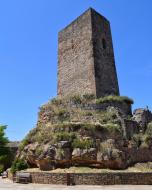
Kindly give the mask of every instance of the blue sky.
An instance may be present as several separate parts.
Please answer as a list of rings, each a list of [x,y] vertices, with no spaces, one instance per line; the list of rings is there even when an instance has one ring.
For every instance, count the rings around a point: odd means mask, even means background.
[[[152,20],[152,0],[61,0],[0,0],[0,124],[8,124],[7,134],[10,140],[21,140],[27,133],[31,129],[36,125],[39,107],[46,102],[52,97],[56,96],[57,87],[57,36],[58,32],[83,12],[90,7],[95,9],[110,20],[111,24],[115,54],[116,64],[121,95],[126,95],[134,99],[135,103],[133,108],[149,106],[152,110]]]

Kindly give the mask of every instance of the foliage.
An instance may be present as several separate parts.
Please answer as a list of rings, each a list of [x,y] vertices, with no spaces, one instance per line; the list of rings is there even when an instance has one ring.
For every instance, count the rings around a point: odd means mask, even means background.
[[[57,114],[58,116],[58,120],[62,122],[69,119],[70,116],[68,112],[66,112],[68,111],[64,109],[60,109],[60,111],[59,109]]]
[[[84,94],[83,97],[84,99],[89,101],[95,99],[95,95],[93,94]]]
[[[62,100],[58,98],[53,98],[51,101],[52,104],[57,106],[62,104]]]
[[[90,93],[86,94],[88,93],[81,95],[75,95],[70,97],[70,100],[75,104],[80,104],[85,103],[89,101],[90,103],[91,100],[95,100],[95,95],[93,94],[88,94]]]
[[[55,136],[56,141],[67,141],[71,142],[76,138],[76,134],[74,132],[68,133],[70,132],[66,132],[62,131],[64,132],[58,132],[54,134]]]
[[[121,132],[121,126],[117,124],[112,123],[108,123],[102,126],[110,132]]]
[[[19,150],[22,151],[23,150],[25,146],[29,144],[29,140],[26,138],[23,140],[22,141],[19,146]]]
[[[72,144],[72,147],[75,148],[85,149],[94,148],[95,146],[95,144],[93,140],[87,139],[83,140],[75,139]]]
[[[7,137],[5,137],[5,131],[7,127],[6,125],[0,125],[0,147],[3,147],[9,142]]]
[[[99,104],[109,102],[125,102],[129,104],[133,104],[135,102],[133,100],[128,97],[124,96],[114,96],[110,95],[110,96],[103,97],[96,100],[96,103]]]
[[[150,136],[152,136],[152,122],[148,124],[147,128],[145,133]]]
[[[144,138],[144,140],[143,140],[146,145],[147,143],[148,147],[152,142],[152,136],[150,135],[146,135],[145,133]]]
[[[2,164],[0,164],[0,175],[4,170],[4,165]]]
[[[11,170],[12,173],[16,173],[16,171],[18,171],[23,170],[28,168],[28,165],[25,161],[17,159],[17,160],[14,161],[12,165]]]
[[[8,142],[9,142],[7,137],[5,135],[5,131],[7,127],[8,126],[2,125],[0,125],[0,160],[1,170],[6,168],[10,161],[11,155],[10,149],[7,147],[6,146]]]
[[[95,129],[93,125],[89,123],[85,123],[81,125],[81,129],[82,128],[86,130],[91,130],[91,131]]]
[[[119,120],[117,114],[117,110],[115,109],[111,109],[111,110],[100,112],[100,121],[99,119],[100,123],[105,124],[108,122],[117,123],[119,123]]]
[[[88,116],[93,116],[93,112],[89,111],[86,111],[86,113],[85,111],[83,115]]]
[[[143,140],[143,138],[142,134],[135,134],[135,136],[134,134],[132,138],[133,142],[135,142],[138,147],[142,144]]]
[[[75,95],[71,97],[70,96],[70,100],[75,104],[81,104],[82,102],[82,97],[79,95]]]
[[[47,133],[49,132],[45,129],[47,128],[39,127],[35,127],[37,128],[33,128],[21,142],[19,146],[19,150],[22,151],[27,144],[28,146],[28,144],[36,142],[41,143],[46,141],[46,139],[47,141],[49,136],[50,138],[50,133]]]
[[[43,148],[42,147],[38,147],[38,149],[37,147],[35,153],[37,156],[41,155],[42,151],[43,153]]]

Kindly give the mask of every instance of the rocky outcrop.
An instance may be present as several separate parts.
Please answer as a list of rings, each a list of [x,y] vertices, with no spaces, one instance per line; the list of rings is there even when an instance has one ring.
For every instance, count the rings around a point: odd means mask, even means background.
[[[152,161],[152,140],[151,136],[152,126],[148,124],[152,121],[152,115],[150,111],[143,109],[135,110],[133,115],[124,113],[123,110],[118,107],[116,103],[112,105],[110,96],[110,104],[104,110],[100,109],[86,107],[86,105],[93,105],[94,99],[81,99],[77,96],[72,99],[66,100],[55,99],[51,102],[41,108],[39,115],[37,126],[35,129],[31,130],[22,143],[24,144],[24,148],[18,153],[17,158],[26,160],[27,163],[32,167],[38,167],[42,170],[51,170],[55,168],[75,166],[87,166],[100,168],[123,169],[137,162],[143,162]],[[119,104],[121,104],[122,99],[121,97],[121,102],[118,97]],[[100,100],[101,103],[104,100]]]

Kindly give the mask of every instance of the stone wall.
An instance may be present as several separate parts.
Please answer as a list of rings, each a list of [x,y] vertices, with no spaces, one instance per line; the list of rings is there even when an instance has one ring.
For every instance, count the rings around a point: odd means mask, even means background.
[[[110,24],[108,20],[99,14],[93,9],[89,9],[64,29],[59,32],[58,43],[58,95],[63,96],[68,95],[89,93],[87,94],[95,94],[98,98],[103,96],[112,95],[119,95],[119,90],[115,64],[111,33]]]
[[[105,111],[108,107],[112,107],[116,108],[121,111],[124,115],[129,116],[127,115],[132,115],[132,108],[131,104],[129,104],[125,102],[118,102],[114,101],[116,102],[107,102],[99,104],[93,103],[95,104],[91,103],[93,104],[76,104],[78,105],[73,104],[73,105],[71,104],[68,106],[72,107],[81,108],[87,110],[94,110]]]
[[[57,173],[37,172],[33,172],[31,173],[31,177],[32,183],[51,184],[62,184],[67,185],[67,183],[78,185],[106,185],[123,184],[142,185],[148,185],[152,184],[152,173],[131,172],[122,172],[100,173],[69,173],[71,174],[63,173]]]
[[[93,42],[94,62],[95,73],[96,87],[96,92],[97,98],[110,95],[119,95],[119,91],[117,75],[116,71],[114,55],[112,39],[111,30],[109,21],[94,11],[92,11],[92,36]]]
[[[139,109],[134,110],[133,117],[135,121],[139,123],[140,127],[141,130],[144,131],[146,130],[147,126],[148,123],[152,122],[152,113],[148,108],[144,109],[143,108],[139,108]]]
[[[71,24],[61,31],[59,32],[58,45],[58,95],[65,95],[79,93],[77,94],[84,92],[92,94],[95,93],[95,80],[94,75],[93,54],[92,39],[91,16],[90,11],[89,11],[82,15]]]

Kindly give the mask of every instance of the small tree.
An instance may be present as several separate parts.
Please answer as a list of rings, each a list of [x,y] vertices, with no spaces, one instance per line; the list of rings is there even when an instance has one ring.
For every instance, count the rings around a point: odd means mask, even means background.
[[[7,137],[5,135],[5,131],[7,127],[6,125],[0,125],[0,161],[1,171],[2,173],[2,168],[5,169],[6,169],[7,164],[9,161],[10,155],[10,151],[8,147],[6,147],[7,143],[9,142]]]
[[[16,159],[13,163],[11,167],[11,171],[14,175],[17,171],[23,170],[28,168],[28,165],[24,160]]]

